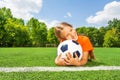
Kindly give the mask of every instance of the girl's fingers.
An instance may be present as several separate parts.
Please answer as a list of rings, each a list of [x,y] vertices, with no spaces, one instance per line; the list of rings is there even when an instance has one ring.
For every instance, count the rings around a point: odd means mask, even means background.
[[[64,58],[65,62],[68,63],[71,61],[67,58]]]
[[[75,53],[75,58],[78,58],[77,53]]]
[[[66,55],[68,59],[72,58],[72,56],[69,51]]]
[[[61,52],[57,57],[57,59],[60,59],[62,54]]]

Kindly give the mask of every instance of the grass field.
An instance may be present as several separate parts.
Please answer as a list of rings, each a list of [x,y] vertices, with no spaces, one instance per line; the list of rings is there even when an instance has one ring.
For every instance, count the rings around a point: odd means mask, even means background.
[[[0,80],[120,80],[120,71],[82,71],[80,72],[18,72],[4,73],[0,73]]]
[[[19,66],[17,67],[24,66],[57,66],[54,64],[54,60],[56,55],[57,50],[56,52],[56,48],[0,48],[0,67],[15,67]],[[95,48],[94,52],[96,57],[96,61],[90,62],[89,61],[87,65],[84,66],[94,66],[105,65],[116,66],[120,66],[120,48]]]
[[[0,48],[0,67],[18,67],[35,66],[50,66],[57,67],[54,63],[54,59],[56,55],[56,48]],[[107,70],[105,71],[82,71],[66,72],[67,71],[59,72],[46,72],[48,71],[42,72],[9,72],[11,73],[0,72],[0,80],[120,80],[120,71],[118,70]],[[102,65],[109,66],[120,66],[120,48],[95,48],[94,52],[96,57],[96,61],[88,62],[89,63],[84,66],[98,66]]]

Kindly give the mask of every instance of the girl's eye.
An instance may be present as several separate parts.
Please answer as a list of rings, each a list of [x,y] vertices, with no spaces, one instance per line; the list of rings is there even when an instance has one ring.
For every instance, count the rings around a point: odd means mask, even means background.
[[[72,30],[73,29],[69,30],[72,31]]]

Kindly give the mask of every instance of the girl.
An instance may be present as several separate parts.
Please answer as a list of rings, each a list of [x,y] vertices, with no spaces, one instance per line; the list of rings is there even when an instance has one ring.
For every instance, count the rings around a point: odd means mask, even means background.
[[[60,66],[66,66],[70,65],[77,66],[85,65],[87,63],[88,59],[89,56],[91,60],[92,59],[95,59],[93,52],[93,47],[88,37],[77,34],[78,33],[74,30],[76,29],[73,29],[72,25],[69,24],[65,22],[60,23],[58,26],[55,27],[55,34],[59,41],[62,42],[62,41],[71,39],[77,41],[81,46],[83,51],[83,55],[81,60],[79,60],[77,54],[75,58],[74,59],[70,53],[67,53],[66,57],[68,58],[62,59],[61,57],[61,53],[59,56],[58,54],[55,60],[55,63]]]

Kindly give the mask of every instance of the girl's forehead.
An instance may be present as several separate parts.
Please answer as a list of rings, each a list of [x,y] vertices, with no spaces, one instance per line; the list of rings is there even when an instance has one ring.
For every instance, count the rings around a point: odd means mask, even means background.
[[[64,27],[62,31],[63,35],[65,35],[69,33],[71,29],[71,27]]]
[[[73,29],[71,27],[67,26],[63,27],[64,31],[65,30]]]
[[[58,26],[63,27],[61,28],[67,27],[67,25],[59,24]]]

